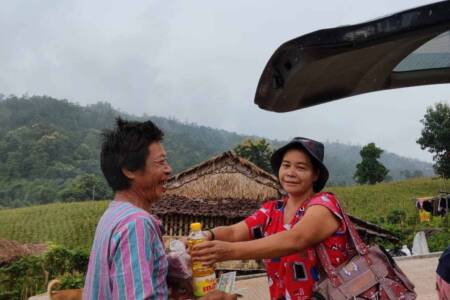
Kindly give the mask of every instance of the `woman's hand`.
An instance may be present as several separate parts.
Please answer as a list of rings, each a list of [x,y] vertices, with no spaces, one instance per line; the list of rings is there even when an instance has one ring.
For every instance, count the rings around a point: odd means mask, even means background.
[[[196,244],[193,248],[191,252],[192,260],[195,261],[200,261],[208,265],[212,265],[217,262],[230,260],[234,258],[235,246],[234,248],[233,243],[229,242],[214,240],[216,241],[207,241],[200,243]]]

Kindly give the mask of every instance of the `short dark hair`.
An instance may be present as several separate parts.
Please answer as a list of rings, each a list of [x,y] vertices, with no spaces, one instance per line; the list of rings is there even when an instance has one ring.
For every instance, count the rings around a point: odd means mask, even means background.
[[[130,180],[122,173],[122,167],[132,171],[141,170],[145,169],[145,164],[148,154],[148,146],[152,143],[161,141],[164,134],[153,122],[149,120],[144,122],[132,121],[126,121],[119,117],[116,120],[116,127],[111,130],[104,130],[102,134],[103,140],[101,150],[101,167],[103,174],[111,188],[115,191],[125,190],[130,187]]]

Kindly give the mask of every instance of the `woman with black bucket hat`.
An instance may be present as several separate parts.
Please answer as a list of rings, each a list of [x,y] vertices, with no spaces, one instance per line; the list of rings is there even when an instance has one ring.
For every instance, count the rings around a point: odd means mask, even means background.
[[[322,242],[325,246],[332,264],[336,267],[346,261],[349,247],[346,235],[347,228],[342,220],[342,212],[335,196],[331,193],[321,192],[328,179],[329,173],[323,162],[324,154],[324,147],[322,143],[307,138],[297,137],[274,152],[271,158],[272,168],[286,194],[283,198],[265,202],[261,208],[243,221],[233,225],[217,227],[207,233],[210,241],[196,245],[192,252],[192,258],[210,264],[220,261],[239,259],[263,259],[268,276],[271,299],[311,299],[314,282],[318,280],[318,260],[313,247]]]

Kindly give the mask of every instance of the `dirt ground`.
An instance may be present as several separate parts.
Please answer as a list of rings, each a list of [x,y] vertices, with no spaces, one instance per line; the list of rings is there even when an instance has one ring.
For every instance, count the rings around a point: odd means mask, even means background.
[[[408,257],[397,259],[397,263],[415,285],[418,296],[417,300],[433,300],[438,299],[435,288],[435,272],[437,265],[439,254],[435,254],[422,257]],[[254,278],[239,280],[236,283],[236,290],[244,297],[238,299],[253,300],[269,300],[269,293],[266,276],[261,276]],[[49,298],[45,295],[41,295],[30,298],[30,300],[46,300]]]
[[[417,300],[425,300],[438,299],[436,291],[436,286],[435,282],[436,276],[435,270],[436,271],[439,255],[436,255],[432,257],[414,258],[409,258],[397,260],[397,262],[401,269],[405,272],[408,277],[415,285],[418,296]]]
[[[428,256],[414,258],[410,257],[397,259],[397,262],[401,269],[405,272],[408,277],[415,285],[415,289],[418,296],[417,300],[431,300],[438,299],[435,288],[435,272],[437,265],[439,254],[436,254]],[[244,297],[239,299],[257,300],[269,300],[269,294],[266,277],[259,277],[250,279],[240,280],[236,282],[236,287],[243,296]]]

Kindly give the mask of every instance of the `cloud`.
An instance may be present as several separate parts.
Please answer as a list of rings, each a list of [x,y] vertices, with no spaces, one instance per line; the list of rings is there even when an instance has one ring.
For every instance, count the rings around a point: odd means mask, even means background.
[[[363,144],[374,141],[386,150],[431,161],[431,156],[421,150],[415,142],[420,132],[420,121],[427,106],[437,101],[450,101],[450,90],[447,85],[391,91],[359,96],[287,114],[279,114],[262,111],[252,102],[259,77],[269,57],[281,43],[306,33],[325,28],[361,22],[433,1],[324,1],[205,1],[85,1],[45,1],[33,2],[18,0],[4,3],[0,12],[0,36],[4,46],[0,48],[0,62],[2,69],[0,76],[0,92],[6,94],[44,94],[85,104],[106,100],[125,112],[175,117],[181,120],[243,133],[283,139],[298,135],[312,136],[318,139]]]

